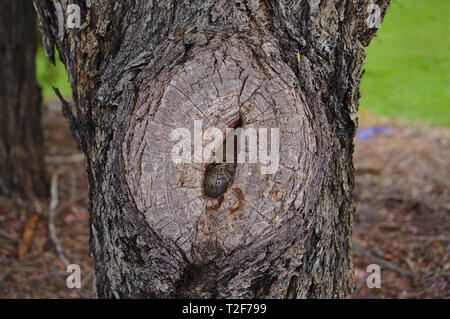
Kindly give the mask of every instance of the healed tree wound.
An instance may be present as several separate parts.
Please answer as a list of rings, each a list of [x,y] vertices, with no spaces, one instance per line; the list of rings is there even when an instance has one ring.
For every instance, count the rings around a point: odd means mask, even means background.
[[[215,158],[213,162],[206,166],[204,178],[203,189],[206,196],[210,198],[218,198],[222,196],[229,187],[233,180],[234,175],[236,171],[237,162],[238,142],[237,136],[228,134],[222,143],[213,155],[220,154],[220,158]],[[233,152],[232,154],[233,162],[228,164],[226,155],[227,153],[226,143],[227,139],[233,139]],[[241,120],[232,128],[242,128]]]
[[[208,165],[205,171],[204,184],[203,183],[204,192],[207,197],[213,198],[217,198],[223,195],[231,183],[236,170],[236,164],[232,164],[222,163],[218,164],[217,163]]]
[[[174,243],[192,264],[202,265],[237,251],[243,247],[256,247],[277,237],[292,219],[303,220],[314,205],[323,175],[321,168],[326,162],[325,155],[318,150],[318,123],[314,122],[294,73],[281,59],[275,47],[270,43],[264,44],[266,57],[255,57],[245,43],[235,38],[212,40],[209,46],[196,53],[193,59],[163,75],[167,79],[161,93],[161,100],[152,110],[148,109],[151,102],[143,100],[137,107],[127,135],[128,143],[124,143],[124,154],[127,181],[138,209],[144,214],[149,226],[162,238]],[[240,119],[242,129],[255,128],[280,129],[279,167],[274,174],[261,174],[261,163],[221,164],[184,163],[176,164],[170,159],[173,143],[169,143],[172,129],[186,126],[195,136],[194,125],[195,120],[202,121],[203,131],[215,126],[224,132]]]

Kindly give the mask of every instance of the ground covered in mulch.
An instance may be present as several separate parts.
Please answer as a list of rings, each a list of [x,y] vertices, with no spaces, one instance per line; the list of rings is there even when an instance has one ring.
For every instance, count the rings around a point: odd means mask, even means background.
[[[356,139],[355,162],[356,182],[353,248],[355,275],[355,291],[349,298],[450,298],[450,196],[449,192],[450,160],[450,129],[443,128],[410,127],[368,115],[362,114],[360,135]],[[43,121],[45,132],[48,170],[58,188],[52,191],[57,191],[59,202],[54,202],[52,211],[49,199],[27,200],[0,198],[0,298],[92,298],[92,262],[89,256],[89,225],[87,180],[84,168],[84,161],[75,155],[79,153],[56,104],[48,102]],[[66,285],[66,262],[78,264],[81,268],[82,289],[68,289]],[[381,267],[381,288],[367,288],[367,267],[372,263]],[[49,219],[49,210],[54,217]]]

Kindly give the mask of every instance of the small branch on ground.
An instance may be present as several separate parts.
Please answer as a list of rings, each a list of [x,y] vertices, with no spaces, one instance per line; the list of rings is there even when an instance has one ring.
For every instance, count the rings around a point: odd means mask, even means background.
[[[84,161],[84,154],[82,153],[72,154],[74,155],[64,156],[46,156],[45,159],[46,164],[67,164],[76,163]]]
[[[56,233],[55,221],[56,213],[56,209],[59,203],[58,194],[58,185],[59,171],[55,171],[52,175],[51,186],[51,199],[49,207],[49,218],[48,225],[50,234],[50,238],[54,245],[59,259],[66,265],[70,264],[64,253],[63,249],[59,240]]]

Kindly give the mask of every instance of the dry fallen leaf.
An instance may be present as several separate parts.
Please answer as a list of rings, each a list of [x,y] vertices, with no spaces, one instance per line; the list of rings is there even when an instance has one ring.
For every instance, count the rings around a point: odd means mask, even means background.
[[[35,214],[30,218],[28,219],[24,229],[23,235],[18,247],[18,253],[19,259],[21,259],[25,256],[27,252],[33,236],[35,227],[37,222],[39,218],[39,214]]]

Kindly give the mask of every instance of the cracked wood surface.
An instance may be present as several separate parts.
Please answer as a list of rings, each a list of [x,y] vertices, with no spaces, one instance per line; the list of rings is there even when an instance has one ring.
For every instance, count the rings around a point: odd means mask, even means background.
[[[196,265],[206,264],[223,255],[228,255],[240,247],[255,247],[272,240],[283,231],[283,225],[294,219],[302,223],[306,213],[312,209],[319,191],[320,181],[327,159],[318,150],[319,123],[313,122],[302,92],[296,84],[295,75],[281,60],[277,51],[268,43],[267,59],[273,58],[280,70],[274,70],[262,59],[259,64],[254,63],[252,54],[242,41],[233,38],[225,40],[214,40],[201,51],[196,53],[194,59],[172,70],[170,75],[164,75],[167,79],[160,102],[152,111],[148,112],[149,102],[140,98],[129,128],[123,150],[127,183],[139,211],[143,212],[150,227],[162,238],[176,244],[183,252],[189,262]],[[170,136],[173,129],[185,127],[191,130],[193,135],[194,120],[202,120],[204,130],[214,126],[224,131],[240,119],[244,128],[281,128],[279,170],[274,174],[261,174],[259,163],[248,163],[238,164],[232,186],[224,195],[223,203],[214,210],[215,202],[204,195],[203,184],[205,165],[194,163],[175,164],[171,159],[172,142]],[[229,212],[238,199],[234,191],[237,187],[244,196],[238,212],[236,208]]]
[[[351,239],[353,176],[352,156],[354,135],[357,123],[358,90],[364,62],[364,48],[377,31],[366,27],[367,9],[374,2],[379,4],[384,15],[390,1],[335,0],[271,1],[246,0],[232,1],[151,1],[119,2],[107,0],[77,2],[81,7],[83,24],[81,30],[58,29],[55,2],[66,8],[70,1],[35,0],[48,57],[53,58],[53,45],[57,46],[68,71],[74,93],[75,115],[65,106],[65,113],[81,148],[85,153],[90,186],[91,252],[95,267],[95,293],[102,297],[293,298],[344,297],[352,285]],[[280,128],[280,163],[276,174],[260,174],[261,163],[237,163],[231,184],[220,198],[208,198],[203,189],[206,164],[175,163],[170,159],[172,129],[182,127],[193,130],[194,120],[201,120],[204,128],[217,127],[222,131],[240,121],[243,128]]]

